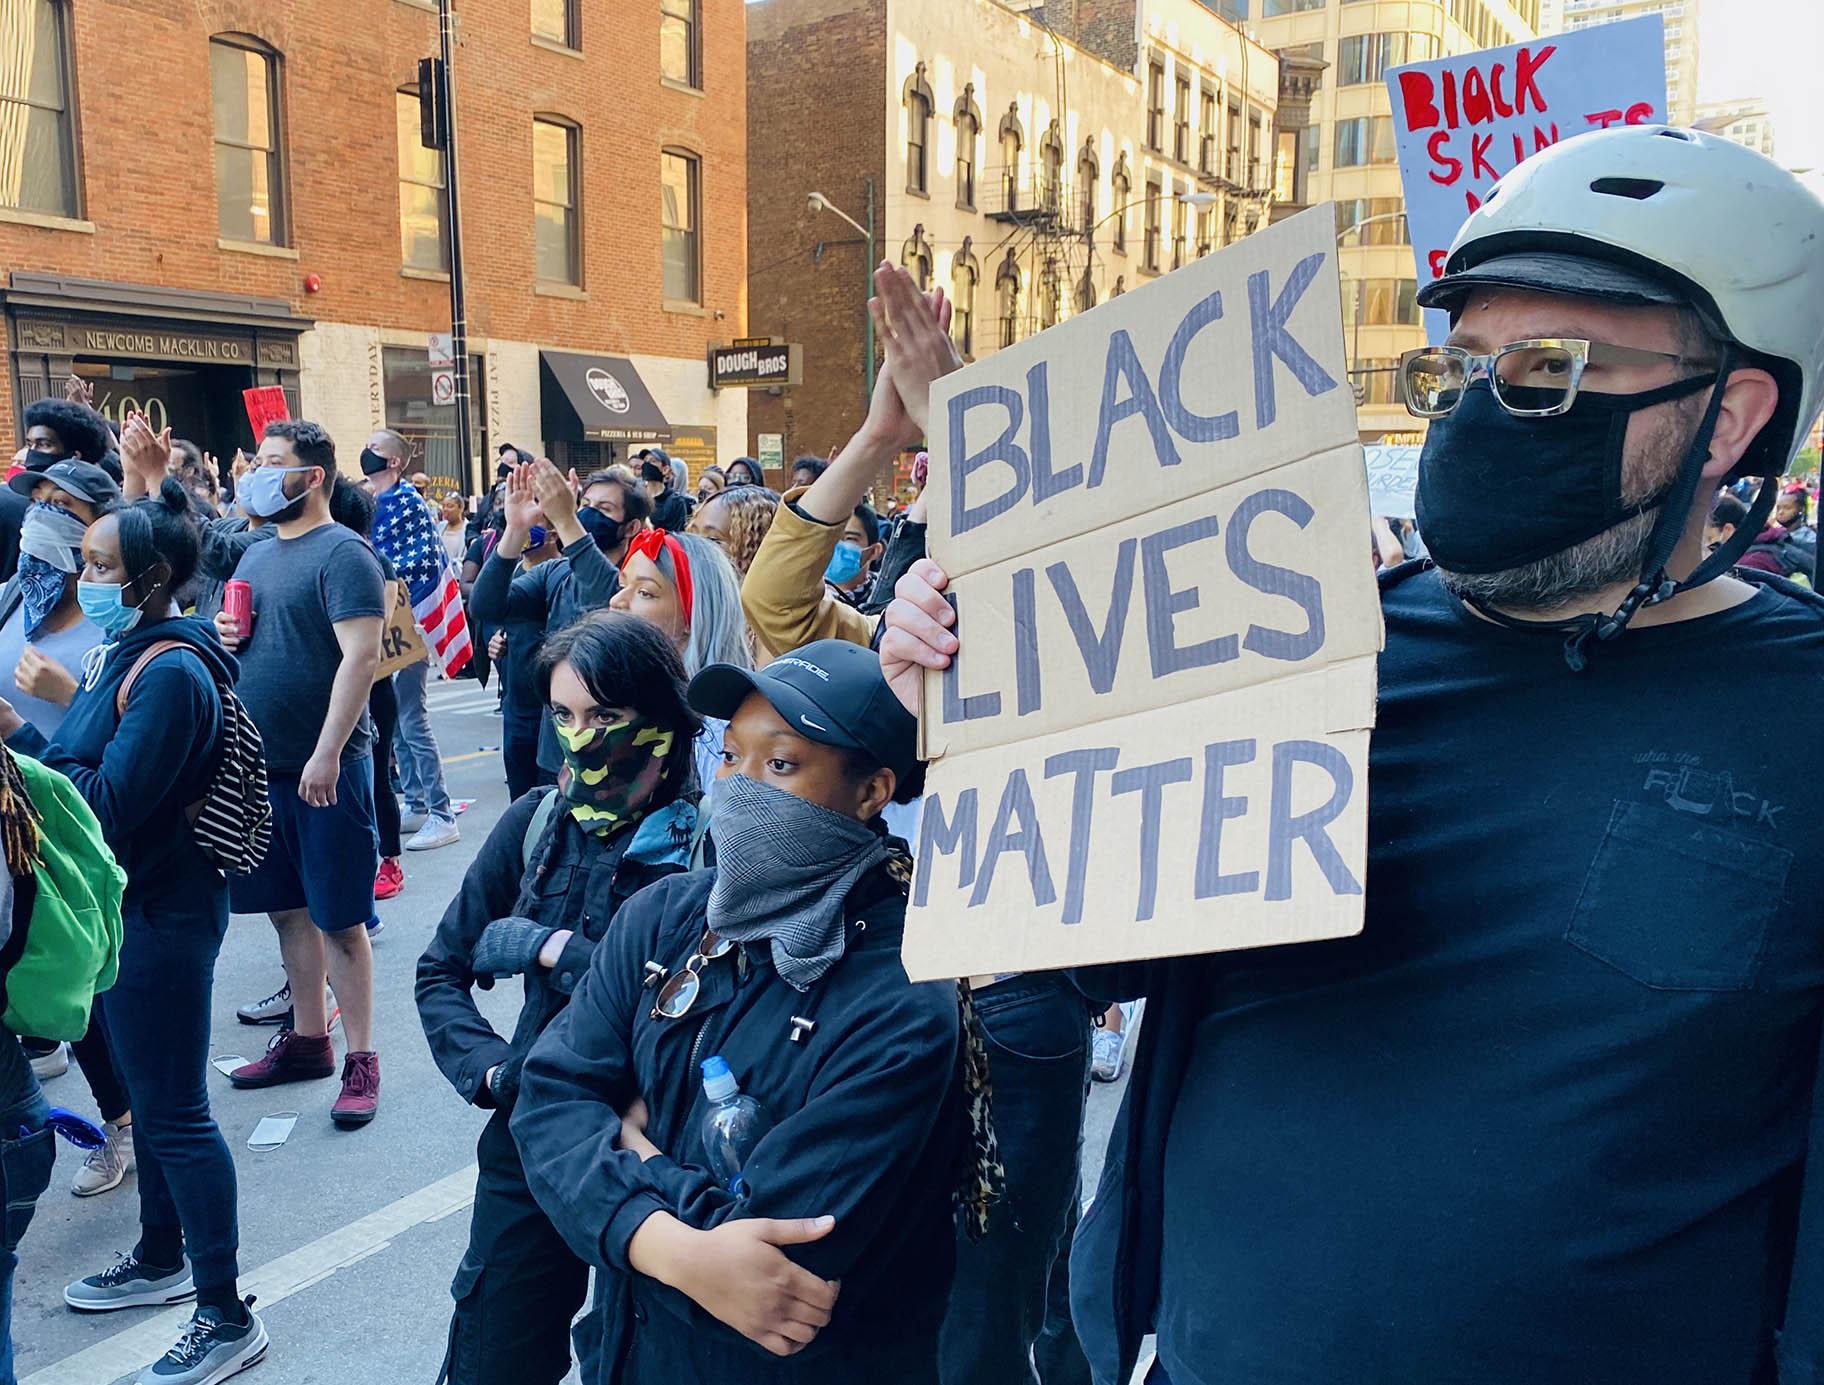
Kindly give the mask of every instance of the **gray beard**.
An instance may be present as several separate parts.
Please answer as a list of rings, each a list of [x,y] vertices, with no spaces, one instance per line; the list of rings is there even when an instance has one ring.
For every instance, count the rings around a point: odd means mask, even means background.
[[[1630,518],[1577,545],[1522,566],[1485,574],[1456,573],[1440,566],[1440,575],[1447,589],[1461,599],[1508,609],[1555,611],[1578,600],[1624,583],[1631,585],[1639,581],[1659,509],[1655,508]]]

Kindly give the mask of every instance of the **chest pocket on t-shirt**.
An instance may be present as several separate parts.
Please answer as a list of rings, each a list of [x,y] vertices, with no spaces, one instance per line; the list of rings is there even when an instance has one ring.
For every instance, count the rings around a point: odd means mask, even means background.
[[[1616,802],[1604,839],[1591,865],[1566,934],[1568,942],[1646,985],[1662,989],[1723,991],[1747,989],[1755,983],[1769,930],[1781,906],[1793,858],[1791,851],[1687,814],[1644,803]]]

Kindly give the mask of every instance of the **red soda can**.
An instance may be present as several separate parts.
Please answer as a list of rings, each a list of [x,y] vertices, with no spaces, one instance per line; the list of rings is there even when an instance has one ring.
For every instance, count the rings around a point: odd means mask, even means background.
[[[223,610],[234,622],[238,636],[243,641],[250,637],[253,614],[251,586],[246,580],[232,579],[227,582],[224,589]]]

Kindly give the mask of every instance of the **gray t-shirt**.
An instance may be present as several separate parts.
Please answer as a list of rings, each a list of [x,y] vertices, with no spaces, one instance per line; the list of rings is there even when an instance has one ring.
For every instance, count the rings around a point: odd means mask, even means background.
[[[0,627],[0,696],[11,702],[22,718],[37,729],[48,740],[53,740],[69,708],[20,692],[12,675],[27,644],[63,666],[81,684],[85,656],[105,639],[104,633],[84,616],[62,630],[53,632],[42,625],[35,636],[28,639],[24,630],[24,608],[22,603]]]
[[[328,523],[299,537],[258,543],[247,550],[234,574],[252,586],[253,634],[239,648],[240,674],[237,690],[263,737],[268,768],[278,773],[299,774],[313,752],[329,709],[331,691],[342,657],[333,627],[337,621],[385,615],[381,562],[366,541],[344,526]],[[342,751],[344,762],[368,753],[372,734],[362,717]]]

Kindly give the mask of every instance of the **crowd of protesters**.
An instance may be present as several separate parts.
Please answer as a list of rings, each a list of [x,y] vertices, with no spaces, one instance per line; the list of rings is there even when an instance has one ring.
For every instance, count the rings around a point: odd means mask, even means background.
[[[405,438],[377,430],[352,462],[315,423],[275,422],[232,474],[135,415],[119,436],[79,397],[35,403],[0,508],[0,658],[16,671],[0,712],[0,834],[8,864],[0,959],[12,967],[0,1072],[6,1229],[0,1285],[50,1172],[51,1118],[37,1087],[75,1057],[104,1121],[62,1128],[88,1150],[70,1191],[97,1197],[137,1172],[139,1239],[64,1291],[78,1312],[195,1302],[194,1318],[141,1385],[213,1385],[263,1357],[268,1332],[239,1287],[236,1175],[206,1087],[212,977],[231,911],[269,916],[287,985],[239,1012],[278,1029],[265,1055],[229,1074],[236,1089],[341,1078],[329,1119],[358,1130],[381,1110],[371,939],[407,858],[461,840],[426,700],[431,679],[472,659],[498,676],[507,807],[487,832],[416,968],[416,1006],[432,1055],[460,1101],[488,1112],[440,1380],[478,1385],[662,1385],[787,1381],[976,1385],[1127,1385],[1151,1336],[1150,1384],[1531,1380],[1690,1385],[1824,1380],[1824,1178],[1808,1157],[1824,1130],[1824,948],[1810,886],[1824,860],[1824,791],[1790,754],[1786,723],[1824,678],[1824,619],[1807,482],[1786,475],[1824,396],[1824,205],[1758,154],[1644,126],[1589,136],[1534,156],[1471,218],[1421,302],[1449,311],[1451,338],[1401,363],[1402,395],[1429,427],[1411,521],[1374,526],[1387,635],[1371,769],[1367,925],[1359,938],[1257,952],[913,984],[898,957],[920,828],[919,689],[966,638],[927,547],[924,494],[888,518],[867,502],[882,469],[926,438],[931,384],[959,367],[946,296],[883,264],[870,307],[886,356],[861,430],[772,491],[750,457],[690,476],[659,448],[581,477],[510,445],[475,510],[429,502]],[[1150,1009],[1100,1184],[1081,1219],[1080,1142],[1089,1083],[1119,1076],[1142,1000]],[[705,1114],[740,1093],[761,1114],[732,1174]],[[397,672],[382,667],[382,634],[405,601],[432,648]],[[516,979],[524,996],[509,1035],[495,1030],[475,993]],[[1690,195],[1673,216],[1642,187]]]

